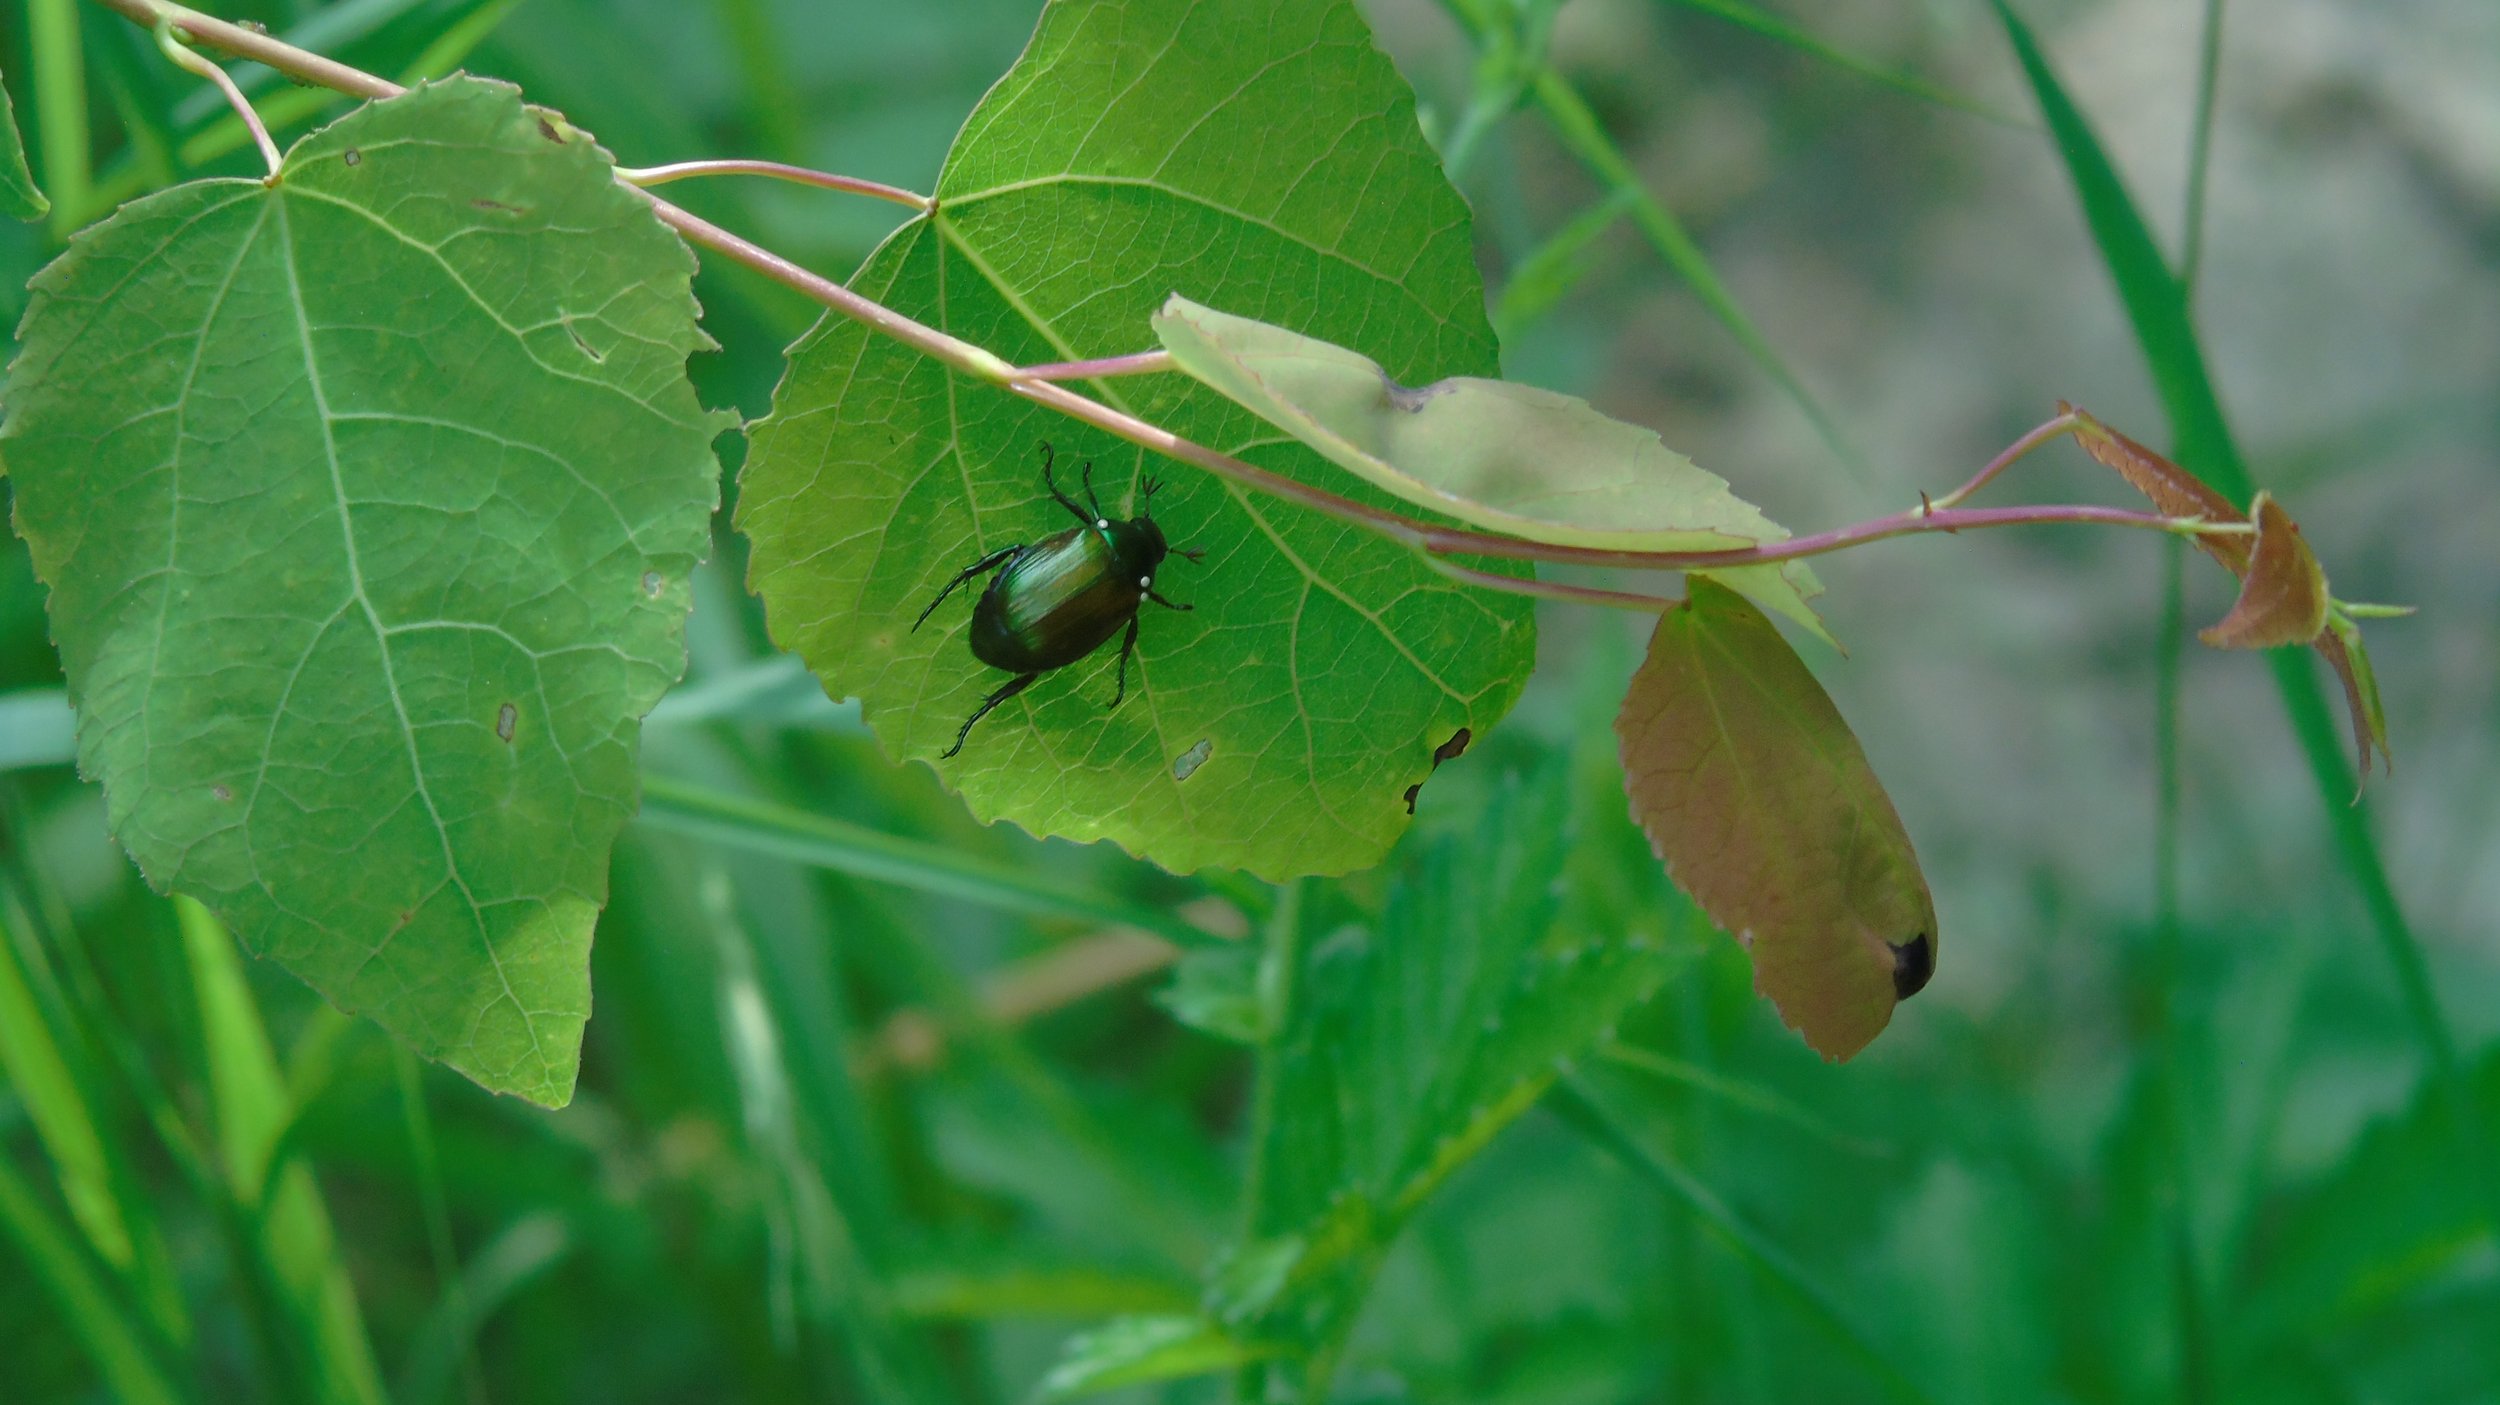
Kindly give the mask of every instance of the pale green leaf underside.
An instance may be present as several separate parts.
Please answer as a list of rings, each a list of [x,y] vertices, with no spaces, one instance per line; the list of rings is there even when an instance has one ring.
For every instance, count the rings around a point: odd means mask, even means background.
[[[17,126],[10,97],[4,83],[0,83],[0,215],[22,220],[38,219],[49,211],[49,202],[35,184],[27,163],[21,134]]]
[[[570,1096],[589,999],[587,953],[613,839],[635,802],[637,721],[681,671],[688,574],[704,550],[716,488],[714,433],[683,374],[699,346],[687,256],[587,138],[524,107],[509,87],[462,79],[363,108],[294,147],[278,182],[201,181],[137,202],[83,236],[36,280],[0,440],[80,716],[80,765],[104,784],[111,825],[155,886],[199,897],[249,946],[488,1087],[555,1104]]]
[[[1482,731],[1507,710],[1533,660],[1532,614],[1523,600],[1457,587],[1398,546],[1146,455],[839,321],[826,321],[795,348],[771,418],[755,428],[738,520],[754,543],[751,578],[777,637],[839,694],[855,696],[892,755],[931,760],[980,816],[1076,839],[1110,838],[1177,871],[1218,863],[1279,877],[1375,863],[1408,820],[1404,796],[1458,727]],[[1133,352],[1151,342],[1150,315],[1174,288],[1375,347],[1402,374],[1491,373],[1496,359],[1462,205],[1414,125],[1412,99],[1346,0],[1099,0],[1050,5],[1026,54],[970,118],[939,181],[940,210],[897,233],[854,279],[859,291],[1022,364]],[[1156,588],[1194,613],[1147,608],[1126,704],[1109,712],[1117,644],[1048,677],[983,720],[958,758],[936,759],[983,696],[1009,679],[972,659],[964,638],[976,585],[912,632],[912,620],[956,571],[984,554],[1073,526],[1042,492],[1038,443],[1055,442],[1065,483],[1090,458],[1106,509],[1126,516],[1143,472],[1170,479],[1152,513],[1176,545],[1206,549],[1204,562],[1168,561]],[[1090,392],[1177,433],[1314,482],[1334,474],[1317,456],[1204,389],[1170,376],[1106,381]]]
[[[1186,373],[1287,432],[1338,465],[1403,499],[1476,526],[1529,541],[1627,551],[1684,552],[1738,549],[1783,540],[1790,534],[1731,492],[1727,482],[1664,446],[1655,432],[1603,415],[1578,397],[1499,380],[1458,375],[1418,387],[1403,386],[1361,353],[1264,322],[1220,312],[1176,295],[1153,317],[1155,333]],[[1713,572],[1723,582],[1829,639],[1807,599],[1821,591],[1802,562]]]

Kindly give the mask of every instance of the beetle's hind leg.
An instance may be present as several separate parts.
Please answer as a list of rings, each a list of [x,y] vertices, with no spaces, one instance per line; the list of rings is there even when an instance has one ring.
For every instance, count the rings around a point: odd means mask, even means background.
[[[1132,612],[1123,640],[1118,660],[1117,687],[1110,708],[1115,710],[1125,697],[1126,675],[1139,635],[1139,617]]]
[[[1019,675],[987,696],[971,716],[963,723],[952,746],[942,753],[940,759],[952,758],[960,752],[972,727],[997,706],[1014,697],[1035,682],[1041,675],[1036,672]]]
[[[965,568],[949,581],[915,620],[912,629],[913,633],[954,590],[971,580],[996,568],[1023,549],[1022,544],[1014,544],[991,553]]]

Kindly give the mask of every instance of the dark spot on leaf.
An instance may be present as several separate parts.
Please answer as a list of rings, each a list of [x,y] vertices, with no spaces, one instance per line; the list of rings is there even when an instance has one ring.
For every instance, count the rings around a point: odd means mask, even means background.
[[[1934,948],[1929,934],[1921,932],[1909,941],[1890,946],[1894,959],[1893,981],[1896,999],[1905,1000],[1916,994],[1927,985],[1934,972]]]
[[[504,212],[517,215],[528,213],[524,208],[482,197],[472,199],[471,204],[478,209]]]
[[[1418,412],[1433,400],[1447,393],[1449,388],[1445,382],[1437,382],[1419,387],[1406,387],[1389,378],[1384,374],[1381,378],[1384,398],[1392,407],[1410,413]]]
[[[1176,782],[1185,780],[1201,766],[1211,753],[1212,740],[1203,738],[1175,761],[1172,767],[1172,775]]]
[[[220,802],[230,802],[233,798],[233,790],[222,782],[212,785],[211,791],[214,798]]]
[[[513,703],[505,702],[499,709],[495,729],[498,738],[504,742],[509,743],[514,739],[517,723],[517,708]]]
[[[562,143],[563,137],[543,112],[532,111],[539,130],[543,137],[552,142]]]
[[[661,594],[665,584],[665,578],[657,571],[646,571],[641,578],[641,586],[647,597],[656,598]]]
[[[1436,772],[1440,765],[1463,754],[1472,740],[1472,730],[1462,726],[1433,752],[1432,767]],[[1404,796],[1408,815],[1414,814],[1422,782],[1417,782],[1407,788]]]
[[[565,325],[567,333],[586,357],[594,363],[604,363],[604,355],[589,343],[568,320]]]
[[[350,167],[360,165],[362,158],[361,152],[358,148],[349,147],[344,150],[341,158],[344,164]]]

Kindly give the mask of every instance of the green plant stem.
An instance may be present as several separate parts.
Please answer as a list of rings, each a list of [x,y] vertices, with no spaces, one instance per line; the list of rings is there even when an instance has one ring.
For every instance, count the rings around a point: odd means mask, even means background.
[[[1633,221],[1660,257],[1690,288],[1764,373],[1772,378],[1804,414],[1832,454],[1861,482],[1867,476],[1863,456],[1760,332],[1716,274],[1700,246],[1663,203],[1650,193],[1575,89],[1554,69],[1546,66],[1536,76],[1530,89],[1563,143],[1611,189],[1630,201]]]
[[[1282,1042],[1289,1034],[1301,994],[1306,880],[1280,886],[1268,921],[1256,988],[1263,1010],[1262,1027],[1268,1032],[1258,1048],[1247,1142],[1251,1154],[1242,1192],[1243,1220],[1239,1241],[1245,1244],[1257,1243],[1271,1228],[1265,1217],[1264,1198],[1271,1172],[1268,1162],[1281,1095]],[[1254,1360],[1241,1366],[1234,1380],[1234,1405],[1260,1405],[1266,1398],[1269,1370],[1267,1362]]]
[[[2178,277],[2185,297],[2192,306],[2202,262],[2209,167],[2219,69],[2224,0],[2205,0],[2200,34],[2198,75],[2191,131],[2183,215],[2184,234]]]
[[[1043,366],[1037,378],[979,347],[895,312],[768,249],[644,192],[661,221],[698,246],[715,251],[951,368],[1171,458],[1191,463],[1249,488],[1338,518],[1424,552],[1649,570],[1711,570],[1798,560],[1895,536],[2054,522],[2084,522],[2192,534],[2241,532],[2242,525],[2207,523],[2139,511],[2083,505],[2056,505],[1969,510],[1927,506],[1816,534],[1750,548],[1699,552],[1635,552],[1535,542],[1434,524],[1362,503],[1256,467],[1066,388],[1054,379],[1066,366]],[[168,19],[190,39],[263,63],[296,78],[369,98],[393,97],[403,89],[387,80],[164,0],[94,0],[150,28]],[[1483,572],[1480,585],[1532,595],[1553,594],[1543,583]],[[2034,446],[2019,440],[2009,454]]]
[[[74,0],[29,0],[25,7],[29,45],[33,61],[33,107],[41,122],[40,151],[43,160],[42,183],[52,205],[48,229],[56,240],[64,240],[80,226],[93,180],[80,25]]]

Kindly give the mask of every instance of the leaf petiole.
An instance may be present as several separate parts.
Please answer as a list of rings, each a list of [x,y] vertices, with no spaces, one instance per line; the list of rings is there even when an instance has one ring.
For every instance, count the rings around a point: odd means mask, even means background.
[[[267,164],[270,179],[273,183],[282,166],[282,157],[264,124],[248,99],[222,67],[203,57],[188,46],[172,15],[164,14],[155,23],[154,34],[159,48],[178,66],[213,83],[234,109],[252,136]]]

